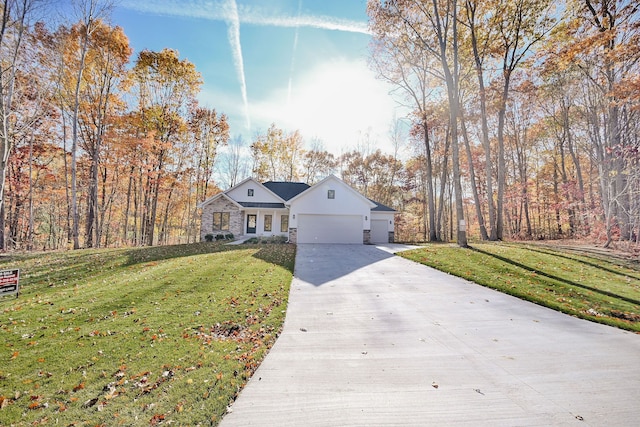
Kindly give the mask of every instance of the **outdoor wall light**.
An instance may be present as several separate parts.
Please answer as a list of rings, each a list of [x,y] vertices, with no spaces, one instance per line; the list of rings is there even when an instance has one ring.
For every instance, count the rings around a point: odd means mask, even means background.
[[[365,216],[365,221],[369,219],[367,218],[369,217]]]
[[[294,215],[293,213],[292,218],[295,219],[295,214]]]

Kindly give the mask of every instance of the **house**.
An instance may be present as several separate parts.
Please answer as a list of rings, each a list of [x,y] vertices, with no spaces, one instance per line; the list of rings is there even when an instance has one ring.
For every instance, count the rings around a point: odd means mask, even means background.
[[[242,236],[286,236],[291,243],[330,243],[353,244],[385,243],[394,242],[394,210],[367,198],[336,177],[332,175],[312,186],[296,182],[270,182],[261,183],[249,177],[233,187],[206,200],[197,206],[202,209],[201,226],[201,241],[208,234],[232,233],[236,238]]]

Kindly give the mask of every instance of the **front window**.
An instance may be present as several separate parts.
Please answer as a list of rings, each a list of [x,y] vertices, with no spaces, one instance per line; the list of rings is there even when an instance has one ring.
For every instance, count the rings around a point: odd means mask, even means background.
[[[213,212],[213,230],[229,231],[230,217],[230,212]]]
[[[289,219],[288,215],[282,215],[281,218],[281,232],[287,232],[288,230],[288,219]]]
[[[264,218],[264,230],[265,232],[269,232],[272,231],[272,215],[265,215]]]

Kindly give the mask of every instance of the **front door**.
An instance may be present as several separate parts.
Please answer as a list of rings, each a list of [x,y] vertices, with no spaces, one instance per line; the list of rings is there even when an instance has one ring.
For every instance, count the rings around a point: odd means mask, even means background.
[[[247,228],[246,233],[249,234],[254,234],[256,233],[257,215],[253,214],[249,214],[248,216],[247,214]]]

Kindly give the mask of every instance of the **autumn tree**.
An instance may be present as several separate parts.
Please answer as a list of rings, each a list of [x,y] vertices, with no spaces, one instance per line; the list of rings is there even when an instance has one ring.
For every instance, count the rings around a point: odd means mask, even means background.
[[[99,26],[100,19],[108,16],[112,7],[111,2],[106,0],[78,0],[74,2],[75,13],[80,19],[80,37],[78,49],[75,56],[72,60],[76,64],[75,74],[75,84],[72,111],[72,135],[71,158],[71,193],[72,230],[73,246],[75,250],[80,247],[79,238],[79,221],[77,185],[77,156],[79,140],[80,124],[79,119],[81,103],[81,89],[87,61],[87,57],[90,47],[90,42],[92,35]]]
[[[320,181],[326,177],[334,173],[337,165],[337,161],[333,153],[327,152],[319,141],[315,141],[312,145],[311,149],[304,153],[303,168],[302,178],[307,184],[312,185]]]
[[[245,152],[246,147],[241,135],[238,135],[230,139],[224,150],[217,156],[216,167],[220,176],[221,184],[222,188],[230,188],[236,185],[243,178],[247,176],[249,172],[248,157]]]
[[[459,92],[460,67],[459,56],[458,12],[459,8],[457,0],[434,0],[430,3],[416,0],[400,0],[392,2],[382,2],[372,0],[369,7],[370,13],[373,17],[373,28],[377,24],[380,28],[377,33],[391,33],[393,37],[404,38],[410,41],[408,51],[414,50],[431,57],[438,63],[437,73],[444,83],[448,102],[452,155],[453,183],[454,184],[457,240],[459,246],[466,247],[467,242],[459,159],[458,122],[460,105]]]
[[[133,71],[133,79],[138,102],[138,109],[145,135],[153,137],[153,143],[146,155],[146,177],[145,175],[142,227],[142,242],[147,245],[153,245],[156,224],[158,203],[167,170],[167,164],[172,161],[172,149],[186,128],[186,121],[189,106],[194,104],[196,95],[202,83],[201,76],[192,63],[186,60],[180,60],[177,51],[170,49],[164,49],[159,52],[145,50],[139,53]]]
[[[600,0],[569,1],[570,9],[572,13],[569,28],[573,37],[563,40],[556,52],[560,58],[554,62],[560,67],[565,68],[570,64],[577,67],[583,74],[587,88],[585,95],[585,104],[589,111],[588,122],[592,147],[598,169],[599,183],[607,247],[613,241],[615,228],[619,229],[624,239],[632,238],[632,219],[630,215],[634,191],[629,179],[628,166],[635,163],[635,155],[628,156],[638,144],[637,129],[637,109],[632,106],[638,102],[638,92],[631,89],[638,85],[638,61],[640,57],[640,36],[639,9],[633,2]]]
[[[304,155],[303,140],[299,131],[290,132],[288,133],[272,124],[266,132],[267,133],[257,135],[251,146],[251,150],[253,162],[253,173],[255,178],[259,180],[286,181],[296,181],[300,179],[299,163],[301,162]]]
[[[29,70],[29,65],[26,55],[26,42],[27,33],[38,8],[43,2],[39,0],[3,0],[0,4],[0,10],[2,14],[0,25],[0,250],[5,249],[5,234],[4,211],[5,185],[9,158],[15,144],[15,136],[25,131],[24,126],[30,126],[30,120],[18,122],[10,118],[15,115],[17,106],[15,100],[22,92],[30,89],[30,76],[36,77]]]

